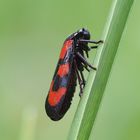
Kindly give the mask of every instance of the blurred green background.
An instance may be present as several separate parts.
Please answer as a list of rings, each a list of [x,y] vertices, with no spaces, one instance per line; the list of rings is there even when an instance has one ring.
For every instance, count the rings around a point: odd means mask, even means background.
[[[104,1],[100,0],[75,1],[73,0],[69,1],[59,0],[61,1],[43,0],[19,0],[1,0],[0,3],[0,111],[0,140],[56,140],[66,140],[73,117],[79,101],[78,88],[72,103],[71,107],[62,120],[55,122],[51,121],[46,115],[44,107],[45,100],[56,65],[63,42],[68,35],[82,27],[88,28],[91,33],[91,38],[96,40],[100,39],[111,6],[112,0],[108,0]],[[139,74],[140,68],[140,42],[139,38],[140,34],[139,26],[140,24],[139,15],[140,11],[139,9],[140,1],[135,0],[126,25],[112,69],[102,102],[89,140],[140,140],[140,90],[140,78]],[[89,60],[93,61],[94,57]]]

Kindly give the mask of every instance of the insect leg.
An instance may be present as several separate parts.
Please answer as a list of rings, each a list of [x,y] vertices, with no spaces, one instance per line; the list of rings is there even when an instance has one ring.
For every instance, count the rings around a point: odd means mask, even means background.
[[[89,73],[90,69],[86,66],[88,65],[86,65],[82,63],[82,65]]]
[[[76,52],[76,54],[81,61],[86,65],[93,69],[94,70],[98,69],[94,67],[88,62],[87,61],[79,52]]]
[[[80,69],[79,72],[80,70],[80,74],[83,82],[84,87],[86,82],[83,74],[83,73]]]
[[[80,39],[79,42],[84,42],[97,44],[103,43],[103,40],[95,41],[88,40],[82,39]]]
[[[95,49],[99,46],[91,46],[90,49]]]
[[[77,76],[80,88],[80,90],[79,97],[80,95],[80,98],[83,93],[83,89],[85,85],[85,81],[83,81],[83,79],[82,74],[80,78],[80,76],[77,65],[76,61],[74,61],[76,74]]]

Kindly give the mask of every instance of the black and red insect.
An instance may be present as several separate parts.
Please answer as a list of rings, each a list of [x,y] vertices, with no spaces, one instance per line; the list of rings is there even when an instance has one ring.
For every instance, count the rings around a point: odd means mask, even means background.
[[[98,47],[98,44],[103,42],[102,40],[96,41],[91,41],[90,39],[90,35],[89,31],[83,28],[70,35],[64,42],[63,46],[61,50],[60,55],[56,69],[50,87],[47,98],[46,97],[45,107],[47,115],[53,120],[56,121],[61,119],[65,114],[69,108],[71,103],[72,98],[74,94],[76,86],[76,85],[77,78],[80,86],[80,96],[82,95],[84,86],[86,82],[83,73],[83,72],[85,68],[88,72],[91,69],[96,70],[95,66],[94,68],[90,63],[88,63],[84,55],[86,54],[87,58],[88,56],[88,51],[90,51],[90,50]],[[89,47],[88,44],[89,43],[97,44],[95,46]]]

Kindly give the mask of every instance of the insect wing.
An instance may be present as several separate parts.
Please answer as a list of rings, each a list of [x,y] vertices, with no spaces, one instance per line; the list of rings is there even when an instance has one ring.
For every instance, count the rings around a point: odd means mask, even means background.
[[[55,73],[53,77],[53,79],[51,83],[49,92],[47,97],[45,106],[46,110],[47,113],[49,117],[53,120],[58,120],[62,118],[64,114],[62,105],[64,104],[66,94],[67,94],[68,89],[67,89],[69,84],[71,73],[73,62],[73,49],[72,44],[73,46],[73,41],[71,40],[66,40],[62,48],[59,59]]]

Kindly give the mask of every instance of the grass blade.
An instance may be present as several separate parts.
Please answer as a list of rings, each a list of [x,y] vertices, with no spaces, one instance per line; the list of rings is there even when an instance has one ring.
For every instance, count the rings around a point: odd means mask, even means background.
[[[88,78],[86,86],[84,92],[83,97],[82,97],[80,102],[76,113],[69,133],[68,140],[88,140],[92,128],[95,120],[96,116],[104,91],[108,78],[114,58],[121,38],[129,12],[133,3],[133,0],[114,0],[113,3],[107,23],[105,27],[105,28],[102,39],[104,40],[104,44],[97,50],[97,55],[95,59],[94,65],[96,65],[98,69],[95,73],[95,71],[91,71]]]
[[[32,108],[31,109],[27,108],[29,109],[26,109],[23,111],[22,120],[20,134],[20,138],[18,139],[23,140],[34,140],[35,136],[35,132],[37,119],[37,110],[36,110]]]

